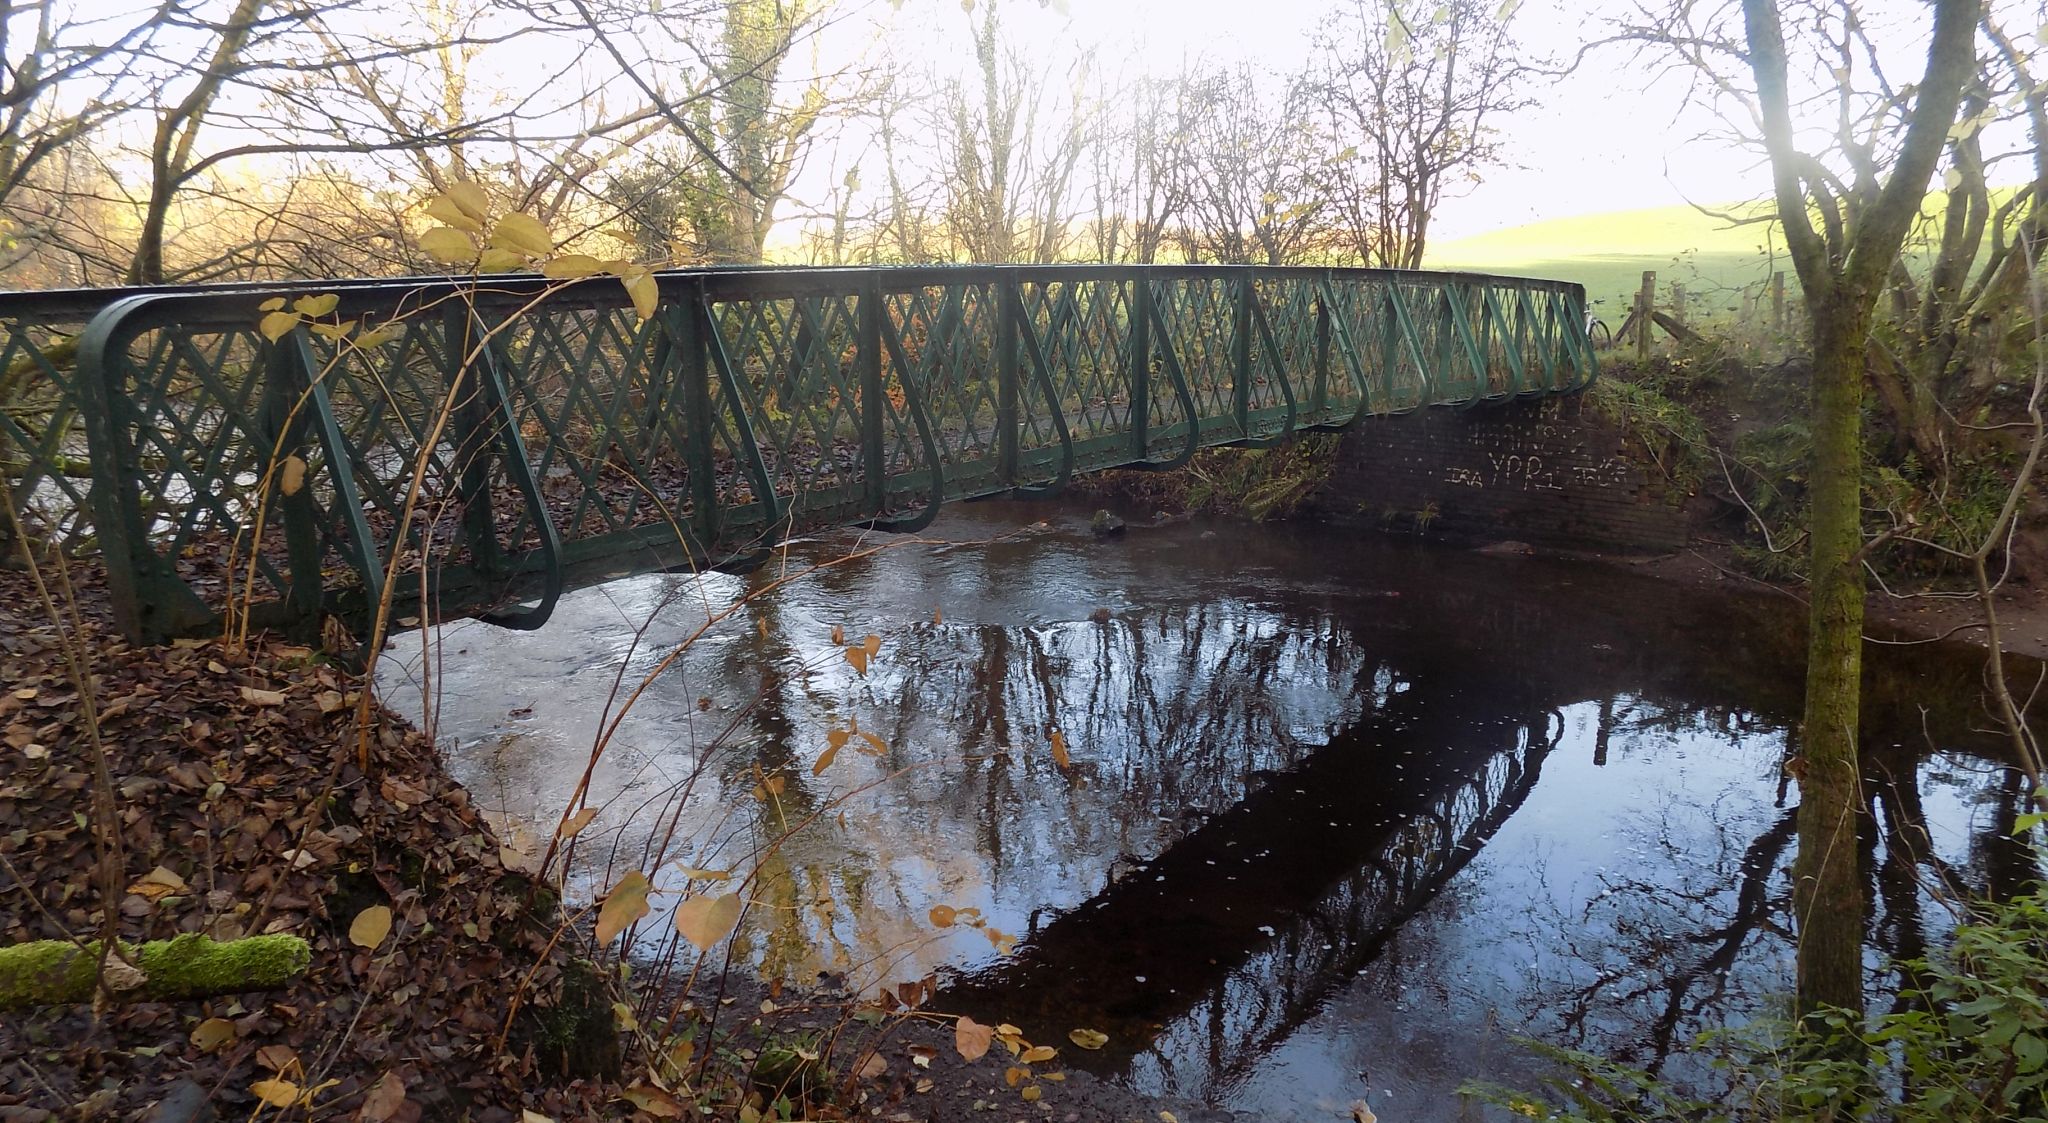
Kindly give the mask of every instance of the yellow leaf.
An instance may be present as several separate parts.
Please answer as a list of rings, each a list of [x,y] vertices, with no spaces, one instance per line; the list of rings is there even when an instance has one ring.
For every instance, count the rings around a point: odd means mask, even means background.
[[[307,465],[303,459],[295,454],[286,458],[281,467],[279,481],[280,490],[285,496],[295,495],[303,488]]]
[[[879,653],[881,641],[878,636],[871,634],[864,637],[862,644],[867,655],[871,658]]]
[[[498,273],[517,272],[526,268],[529,259],[517,252],[495,247],[487,247],[481,251],[478,260],[478,271],[486,273]]]
[[[624,876],[605,898],[600,908],[596,926],[596,938],[600,945],[607,944],[649,912],[648,896],[651,886],[646,876],[637,869]]]
[[[558,836],[564,840],[572,838],[591,823],[598,816],[598,809],[587,807],[566,818],[558,829]]]
[[[393,915],[389,906],[375,905],[362,910],[351,923],[349,930],[349,940],[357,946],[372,951],[382,944],[389,934],[393,921]]]
[[[1006,1069],[1005,1074],[1005,1081],[1008,1086],[1015,1087],[1028,1075],[1027,1071],[1021,1068],[1013,1066]]]
[[[886,744],[876,735],[867,731],[860,731],[860,736],[866,743],[866,747],[862,750],[870,755],[879,756],[885,754],[887,750]]]
[[[359,348],[366,348],[383,344],[402,337],[404,329],[402,323],[390,322],[360,334],[353,339],[353,345]]]
[[[1021,1098],[1027,1102],[1034,1102],[1038,1100],[1042,1093],[1042,1089],[1038,1085],[1034,1084],[1024,1088],[1021,1093]]]
[[[1071,763],[1065,739],[1062,733],[1056,730],[1051,734],[1050,741],[1053,757],[1057,767],[1062,771],[1068,770]]]
[[[159,865],[128,888],[127,892],[141,895],[152,902],[168,896],[186,893],[188,885],[178,874],[164,866]]]
[[[1033,1046],[1020,1055],[1020,1060],[1027,1064],[1034,1064],[1052,1059],[1057,1055],[1057,1051],[1053,1046]]]
[[[828,748],[818,758],[811,770],[814,776],[820,776],[831,766],[840,748],[845,743],[846,739],[843,734],[835,740],[828,735]]]
[[[291,1081],[278,1078],[256,1081],[250,1086],[250,1090],[267,1105],[279,1108],[289,1108],[298,1102],[301,1090],[298,1085]]]
[[[238,1034],[233,1022],[223,1018],[208,1018],[199,1024],[190,1035],[190,1042],[203,1053],[209,1053],[234,1040]]]
[[[956,1049],[965,1061],[972,1062],[985,1056],[994,1040],[994,1028],[976,1022],[963,1014],[956,1023]]]
[[[831,636],[831,640],[834,645],[843,645],[845,641],[844,628],[839,625],[835,625],[832,630]]]
[[[674,1096],[668,1092],[652,1085],[641,1083],[625,1090],[621,1095],[641,1111],[658,1118],[682,1118],[685,1113],[684,1105]]]
[[[472,233],[482,232],[481,216],[473,217],[464,211],[460,205],[448,194],[437,197],[429,203],[426,209],[427,215],[451,227]]]
[[[935,627],[943,624],[943,618],[941,610],[935,607],[933,614],[932,622]]]
[[[957,910],[948,905],[937,905],[930,910],[929,917],[934,926],[941,928],[949,928],[953,926],[957,917]]]
[[[1159,1114],[1160,1120],[1164,1123],[1179,1123],[1177,1118],[1171,1111],[1162,1110]]]
[[[554,241],[544,224],[530,216],[519,213],[510,213],[500,219],[490,236],[490,245],[531,258],[545,257],[554,251]]]
[[[477,258],[477,246],[468,233],[446,226],[441,226],[430,230],[421,236],[419,243],[421,250],[440,263],[468,265]]]
[[[724,881],[730,879],[733,874],[728,870],[703,869],[681,864],[676,867],[685,877],[694,880]]]
[[[487,217],[489,206],[488,194],[478,185],[471,182],[457,182],[449,187],[443,198],[447,199],[459,209],[462,214],[479,223]]]
[[[545,263],[541,268],[542,274],[552,279],[573,279],[591,276],[605,271],[605,264],[591,255],[571,253],[559,256]]]
[[[267,299],[259,305],[259,310],[265,312],[278,311],[284,309],[286,303],[285,298],[280,296]]]
[[[1074,1044],[1081,1048],[1092,1051],[1101,1049],[1109,1040],[1108,1035],[1092,1029],[1076,1028],[1069,1032],[1068,1037]]]
[[[330,341],[338,341],[346,337],[354,326],[354,321],[336,324],[324,323],[313,323],[308,325],[308,329],[314,334]]]
[[[338,307],[339,296],[331,293],[301,297],[293,303],[292,309],[307,317],[314,318],[327,316]]]
[[[621,280],[641,320],[651,319],[655,313],[659,297],[659,286],[655,277],[650,273],[642,271],[631,275],[623,276]]]
[[[639,1030],[639,1024],[631,1006],[623,1001],[617,1001],[612,1004],[615,1024],[619,1031],[629,1033]]]
[[[301,321],[300,314],[288,311],[272,311],[263,316],[258,325],[259,332],[269,341],[275,343],[294,329]]]
[[[737,927],[742,911],[742,903],[737,893],[728,893],[714,898],[698,896],[686,901],[677,909],[675,920],[677,931],[701,951],[707,951],[730,934]]]

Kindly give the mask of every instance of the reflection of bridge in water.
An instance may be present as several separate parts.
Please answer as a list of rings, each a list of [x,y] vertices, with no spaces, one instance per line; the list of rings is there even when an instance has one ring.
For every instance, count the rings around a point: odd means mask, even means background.
[[[1080,907],[1027,934],[1017,953],[950,987],[942,1003],[995,1020],[1017,1022],[1033,1040],[1061,1040],[1067,1027],[1088,1026],[1110,1034],[1110,1043],[1097,1054],[1065,1050],[1070,1063],[1200,1097],[1226,1085],[1317,1012],[1326,997],[1374,956],[1381,940],[1440,891],[1527,798],[1562,730],[1562,718],[1532,695],[1520,701],[1489,690],[1484,701],[1450,683],[1393,683],[1374,710],[1294,769],[1266,774],[1261,787]]]

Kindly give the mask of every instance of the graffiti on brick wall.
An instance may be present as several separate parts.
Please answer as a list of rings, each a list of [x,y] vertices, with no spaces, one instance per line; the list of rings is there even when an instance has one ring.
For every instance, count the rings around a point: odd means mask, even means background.
[[[1527,491],[1563,491],[1569,489],[1607,489],[1625,486],[1629,482],[1631,466],[1616,450],[1602,453],[1588,447],[1586,429],[1562,416],[1562,403],[1549,399],[1534,411],[1520,410],[1479,419],[1463,427],[1464,463],[1447,466],[1441,479],[1448,485],[1472,488],[1503,488]]]

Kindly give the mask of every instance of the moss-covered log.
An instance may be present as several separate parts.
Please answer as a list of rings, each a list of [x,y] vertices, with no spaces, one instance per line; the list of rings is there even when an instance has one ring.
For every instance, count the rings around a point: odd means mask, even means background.
[[[305,940],[289,935],[269,935],[219,942],[197,934],[185,934],[171,940],[121,946],[122,957],[140,969],[141,978],[113,988],[117,996],[131,1000],[169,1000],[273,989],[302,974],[310,963],[311,951]],[[100,957],[97,941],[81,945],[63,941],[41,941],[0,948],[0,1011],[91,1001],[96,984]]]

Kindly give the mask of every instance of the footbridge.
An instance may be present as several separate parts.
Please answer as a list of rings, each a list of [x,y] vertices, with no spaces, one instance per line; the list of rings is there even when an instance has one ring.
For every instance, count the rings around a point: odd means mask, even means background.
[[[1575,393],[1596,376],[1580,285],[1462,273],[1222,266],[947,266],[679,271],[655,274],[658,294],[638,308],[618,280],[507,276],[0,294],[0,459],[31,529],[98,546],[120,624],[138,642],[215,628],[230,609],[261,626],[306,628],[328,614],[359,621],[390,590],[408,616],[478,615],[507,627],[538,627],[564,589],[638,571],[747,564],[780,539],[833,524],[915,531],[953,499],[1055,491],[1078,474],[1120,467],[1172,469],[1212,445],[1260,446],[1418,408]]]

